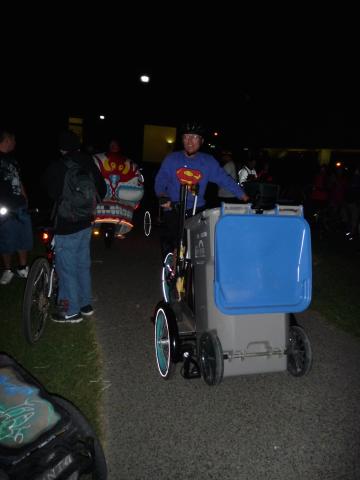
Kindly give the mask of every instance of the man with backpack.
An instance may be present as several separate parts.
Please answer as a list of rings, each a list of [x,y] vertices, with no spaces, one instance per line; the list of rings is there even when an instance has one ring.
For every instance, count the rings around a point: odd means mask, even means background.
[[[91,282],[90,269],[91,263],[90,254],[91,226],[97,203],[106,195],[106,185],[102,175],[89,155],[80,151],[80,140],[74,132],[64,130],[59,137],[59,147],[61,154],[61,158],[50,166],[45,174],[44,179],[49,196],[55,201],[54,210],[54,215],[56,270],[59,282],[58,301],[58,311],[51,316],[54,321],[64,323],[80,323],[84,316],[91,316],[94,312],[91,303]]]

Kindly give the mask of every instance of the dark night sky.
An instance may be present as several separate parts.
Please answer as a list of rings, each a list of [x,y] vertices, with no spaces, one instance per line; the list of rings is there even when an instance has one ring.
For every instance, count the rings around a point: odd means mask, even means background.
[[[112,14],[108,10],[103,18],[98,11],[96,23],[75,14],[65,15],[66,23],[43,22],[41,31],[32,25],[31,32],[20,46],[6,53],[6,75],[2,74],[3,96],[1,100],[1,121],[6,123],[10,117],[18,132],[18,140],[40,151],[40,156],[53,145],[58,129],[65,125],[68,114],[78,114],[92,119],[102,112],[108,116],[107,129],[119,131],[130,149],[138,140],[139,124],[154,123],[176,126],[186,118],[200,118],[209,126],[222,132],[227,143],[245,146],[259,146],[360,147],[360,82],[357,66],[357,39],[340,31],[340,12],[336,11],[336,24],[314,14],[301,20],[299,10],[283,13],[282,17],[268,17],[265,10],[249,19],[243,11],[232,17],[232,11],[206,11],[213,17],[195,16],[194,7],[155,23],[156,12],[152,11],[148,22],[126,29],[124,19],[111,21]],[[137,78],[142,71],[151,73],[152,79],[150,85],[141,85]],[[142,19],[150,12],[142,11]]]
[[[138,122],[177,125],[186,118],[200,118],[211,127],[227,132],[230,139],[245,144],[307,146],[360,146],[360,131],[359,109],[360,105],[359,78],[354,61],[345,57],[339,63],[335,57],[329,60],[328,52],[312,51],[300,48],[274,56],[264,46],[261,50],[254,48],[243,53],[240,48],[235,56],[226,50],[195,54],[191,53],[166,52],[162,55],[150,56],[144,61],[145,54],[115,61],[112,50],[92,55],[75,55],[64,48],[61,56],[54,55],[47,60],[44,56],[36,57],[26,64],[15,64],[9,69],[8,92],[2,104],[2,118],[10,117],[23,129],[31,130],[40,123],[47,133],[58,126],[69,113],[93,116],[103,111],[130,134],[129,127]],[[138,76],[143,70],[153,76],[149,85],[140,84]]]
[[[360,148],[360,80],[358,72],[357,31],[337,7],[331,20],[330,7],[319,13],[301,11],[300,5],[291,5],[277,14],[272,4],[250,15],[243,6],[234,13],[226,6],[183,5],[172,10],[153,5],[146,6],[130,21],[123,11],[120,16],[108,8],[75,12],[75,8],[63,6],[50,12],[41,11],[46,21],[35,22],[35,7],[31,5],[32,21],[26,22],[27,14],[22,10],[22,24],[18,15],[8,17],[1,33],[4,47],[1,68],[0,123],[12,123],[16,129],[19,155],[27,172],[40,171],[56,154],[56,134],[65,124],[69,114],[86,117],[92,134],[119,133],[127,153],[137,160],[142,153],[142,124],[149,123],[178,126],[183,120],[191,118],[202,119],[209,127],[219,130],[225,143],[236,148],[244,147],[287,146]],[[149,72],[153,79],[149,85],[141,85],[137,78],[141,72]],[[101,125],[94,120],[100,112],[108,116],[107,123]],[[21,34],[21,41],[15,41],[15,36]],[[17,19],[12,26],[10,18]]]

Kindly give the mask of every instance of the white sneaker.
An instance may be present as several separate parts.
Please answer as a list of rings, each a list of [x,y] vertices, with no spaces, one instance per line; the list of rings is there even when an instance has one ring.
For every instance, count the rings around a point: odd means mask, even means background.
[[[9,269],[5,269],[7,270],[4,270],[2,275],[0,279],[0,283],[1,285],[5,285],[9,284],[12,279],[14,275],[14,273]]]
[[[27,265],[26,267],[19,269],[18,267],[16,270],[17,275],[21,278],[27,278],[28,276],[29,271],[29,267]]]

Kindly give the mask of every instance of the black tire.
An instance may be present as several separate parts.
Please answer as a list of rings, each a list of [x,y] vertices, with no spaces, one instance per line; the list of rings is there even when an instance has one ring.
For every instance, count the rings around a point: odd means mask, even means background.
[[[50,315],[51,301],[48,297],[50,276],[50,267],[46,258],[39,258],[34,261],[28,276],[23,299],[22,318],[23,333],[27,341],[31,344],[36,343],[42,336],[47,320]]]
[[[224,369],[223,353],[220,341],[217,335],[213,331],[203,332],[200,338],[199,345],[199,353],[201,374],[205,382],[210,386],[218,385],[222,381]]]
[[[93,465],[92,478],[94,480],[107,480],[107,467],[104,452],[100,442],[95,432],[85,417],[78,408],[69,401],[56,395],[52,395],[52,399],[69,413],[81,432],[85,437],[89,437],[93,439],[94,451],[89,453],[93,456],[94,461]]]
[[[155,313],[155,327],[154,331],[155,349],[155,353],[157,366],[160,376],[165,380],[171,379],[175,371],[175,365],[179,360],[179,337],[175,314],[170,306],[164,302],[160,302],[157,307]]]
[[[290,374],[296,377],[300,377],[308,374],[311,369],[313,358],[311,346],[308,336],[302,327],[298,325],[289,325],[289,335],[287,353],[287,369]]]

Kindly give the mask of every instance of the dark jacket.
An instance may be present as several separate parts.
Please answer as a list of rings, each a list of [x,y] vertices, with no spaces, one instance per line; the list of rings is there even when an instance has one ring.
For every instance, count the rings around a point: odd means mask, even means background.
[[[50,198],[56,203],[61,195],[63,190],[64,179],[67,167],[64,162],[64,158],[62,156],[59,160],[51,164],[45,173],[43,180],[44,185]],[[97,190],[100,198],[103,199],[106,193],[106,184],[100,171],[95,164],[91,156],[85,153],[78,151],[67,153],[67,157],[70,157],[85,168],[92,172]],[[75,233],[86,228],[90,227],[92,220],[92,217],[87,220],[79,222],[71,222],[65,219],[60,216],[56,216],[55,223],[55,234],[64,235]]]
[[[0,204],[12,209],[26,208],[27,201],[22,192],[20,175],[18,163],[12,155],[12,153],[7,154],[0,152]]]

